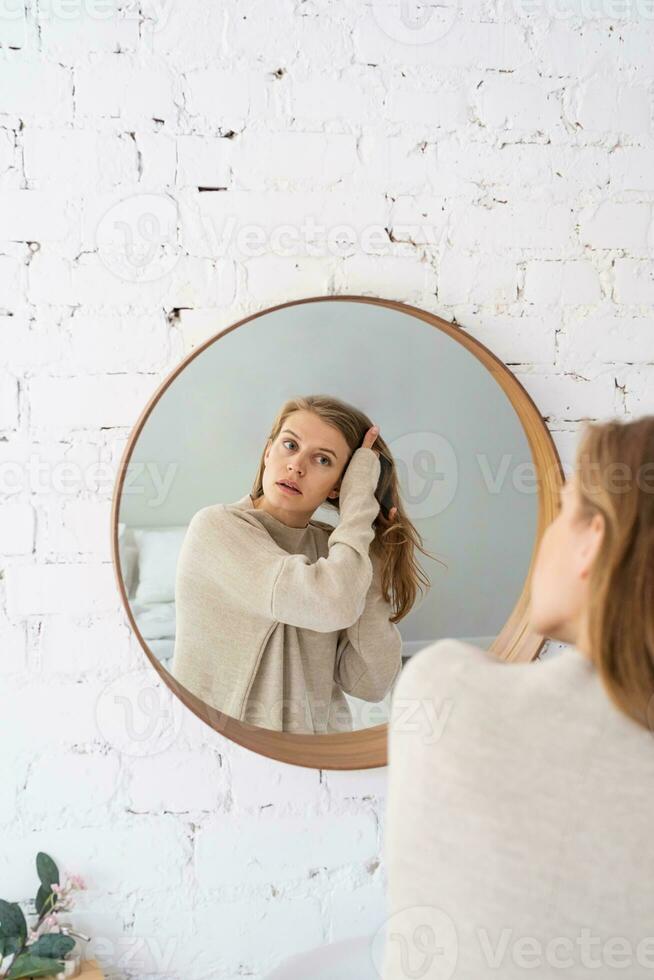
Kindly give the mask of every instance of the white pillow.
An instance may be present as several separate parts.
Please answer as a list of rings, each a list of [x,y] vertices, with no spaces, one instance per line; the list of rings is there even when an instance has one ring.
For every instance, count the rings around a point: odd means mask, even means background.
[[[138,551],[136,543],[133,536],[133,531],[124,523],[118,523],[118,547],[120,571],[127,595],[131,596],[136,580],[138,557]]]
[[[139,579],[134,598],[138,602],[165,602],[174,601],[176,570],[179,552],[187,529],[185,525],[179,526],[134,529],[134,536],[138,549],[138,567]]]

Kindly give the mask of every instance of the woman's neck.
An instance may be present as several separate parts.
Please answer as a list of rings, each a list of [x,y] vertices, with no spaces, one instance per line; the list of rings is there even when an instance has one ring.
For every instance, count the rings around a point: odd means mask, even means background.
[[[280,522],[290,528],[302,529],[307,528],[311,515],[299,513],[293,513],[291,516],[288,511],[273,507],[269,504],[264,494],[254,499],[251,494],[252,506],[269,514]]]

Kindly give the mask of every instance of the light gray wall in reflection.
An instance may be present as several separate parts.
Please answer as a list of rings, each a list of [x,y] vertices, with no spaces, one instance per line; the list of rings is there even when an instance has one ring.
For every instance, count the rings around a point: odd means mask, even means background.
[[[184,525],[199,508],[217,502],[232,502],[250,491],[272,420],[285,399],[299,394],[328,393],[351,402],[371,416],[394,452],[397,446],[405,505],[428,549],[447,563],[447,569],[418,552],[420,562],[432,581],[431,589],[400,627],[405,642],[447,637],[496,636],[519,596],[528,569],[536,528],[537,497],[533,479],[528,479],[532,458],[522,426],[504,392],[478,359],[440,331],[408,314],[364,303],[322,301],[290,307],[263,316],[229,333],[197,357],[167,389],[143,429],[131,459],[130,487],[121,500],[120,520],[132,526]],[[175,466],[173,483],[162,501],[146,467],[155,467],[160,479]],[[432,454],[441,436],[454,448],[457,470]],[[424,469],[444,472],[444,480],[424,478]],[[454,485],[455,491],[449,504],[443,494]],[[331,520],[328,510],[321,509],[315,517]],[[486,483],[496,476],[500,485],[495,490]]]

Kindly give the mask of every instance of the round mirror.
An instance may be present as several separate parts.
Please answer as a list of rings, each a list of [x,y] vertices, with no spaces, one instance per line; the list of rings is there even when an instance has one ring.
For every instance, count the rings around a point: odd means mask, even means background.
[[[394,683],[410,657],[441,638],[458,638],[513,661],[534,659],[545,641],[527,630],[528,575],[540,534],[553,514],[563,470],[540,413],[515,377],[491,352],[458,327],[424,311],[395,302],[353,295],[299,300],[258,313],[231,326],[193,352],[160,386],[133,429],[121,464],[113,501],[113,554],[119,587],[129,620],[153,666],[188,707],[216,730],[253,750],[287,762],[322,768],[364,768],[386,764],[386,726]]]

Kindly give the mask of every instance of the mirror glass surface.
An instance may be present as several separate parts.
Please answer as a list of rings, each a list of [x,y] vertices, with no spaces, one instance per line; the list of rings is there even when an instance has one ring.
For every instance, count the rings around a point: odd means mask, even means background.
[[[392,687],[408,659],[439,638],[454,637],[488,649],[501,630],[523,590],[536,537],[538,497],[531,451],[522,425],[507,395],[485,366],[457,340],[414,315],[371,302],[324,299],[297,303],[263,313],[218,337],[188,361],[157,398],[131,448],[118,507],[118,547],[121,574],[134,623],[150,652],[173,677],[176,633],[181,616],[202,647],[202,664],[177,679],[207,704],[210,691],[222,691],[214,708],[263,728],[312,734],[362,729],[387,722]],[[431,557],[416,549],[414,558],[431,583],[396,626],[401,638],[399,669],[389,688],[385,674],[378,688],[350,683],[338,684],[334,665],[348,644],[346,627],[323,630],[331,622],[326,605],[319,632],[266,618],[266,599],[271,587],[265,568],[278,560],[279,540],[292,555],[296,539],[308,554],[305,566],[319,560],[299,528],[274,524],[293,504],[270,499],[272,513],[258,517],[251,493],[274,421],[287,399],[316,394],[331,396],[361,411],[377,425],[394,461],[403,509]],[[181,599],[178,566],[189,540],[189,523],[201,510],[207,519],[196,535],[198,553],[187,564]],[[221,504],[239,533],[224,535],[205,509]],[[310,520],[335,528],[340,518],[334,506],[320,505]],[[369,679],[376,663],[384,664],[385,650],[364,650]],[[351,671],[362,671],[361,651],[352,643],[344,656],[353,655]],[[225,557],[232,563],[222,585],[215,572]],[[248,566],[248,550],[258,543],[263,559]],[[249,696],[262,710],[242,713]],[[323,555],[327,557],[328,530],[322,527]],[[285,722],[284,700],[295,704]],[[243,586],[242,607],[232,592]],[[230,649],[220,640],[223,623]],[[234,513],[237,502],[249,509]]]

